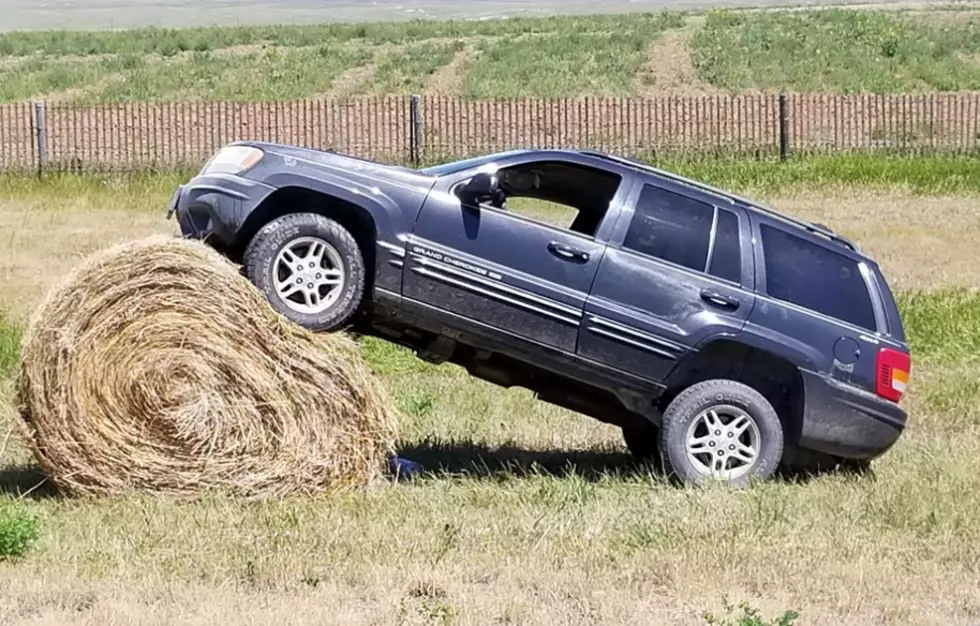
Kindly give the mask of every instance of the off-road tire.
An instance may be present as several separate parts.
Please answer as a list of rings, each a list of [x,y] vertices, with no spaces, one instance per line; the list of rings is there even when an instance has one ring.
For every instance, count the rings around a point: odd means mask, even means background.
[[[778,469],[783,452],[784,436],[782,425],[770,402],[759,392],[744,384],[728,379],[714,379],[695,384],[680,393],[668,406],[664,412],[660,440],[660,449],[666,468],[674,480],[683,484],[702,486],[708,483],[711,478],[699,472],[688,458],[686,440],[687,431],[693,421],[704,411],[714,406],[730,405],[743,411],[754,421],[759,432],[759,452],[748,473],[726,481],[733,487],[747,487],[753,482],[768,480]]]
[[[354,237],[337,222],[321,215],[310,213],[295,213],[283,216],[271,221],[262,227],[250,241],[243,255],[243,264],[248,278],[266,297],[272,307],[288,319],[310,330],[321,332],[330,332],[342,329],[358,311],[364,296],[366,280],[366,271],[362,253]],[[316,237],[324,240],[334,247],[341,257],[345,279],[342,292],[336,301],[324,311],[312,314],[295,311],[285,304],[274,288],[275,259],[280,251],[292,241],[301,237]]]

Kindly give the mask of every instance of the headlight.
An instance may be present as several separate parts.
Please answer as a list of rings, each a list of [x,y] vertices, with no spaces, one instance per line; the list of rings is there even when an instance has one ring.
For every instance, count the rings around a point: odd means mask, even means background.
[[[219,150],[206,164],[202,170],[201,174],[238,174],[252,167],[260,161],[263,156],[263,152],[257,148],[246,146],[228,146]]]

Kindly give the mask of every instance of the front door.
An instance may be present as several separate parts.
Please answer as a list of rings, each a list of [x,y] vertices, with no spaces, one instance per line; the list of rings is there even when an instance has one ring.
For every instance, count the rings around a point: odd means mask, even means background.
[[[621,219],[627,224],[620,246],[610,245],[597,273],[595,283],[586,305],[579,343],[580,356],[661,382],[685,355],[707,336],[735,334],[743,327],[755,301],[751,288],[752,264],[751,250],[740,242],[749,240],[750,228],[744,210],[730,205],[722,208],[664,181],[663,186],[646,183],[637,186],[632,214],[624,213]]]
[[[574,354],[585,302],[605,250],[605,244],[592,234],[585,234],[489,205],[464,206],[450,189],[434,191],[424,204],[408,246],[403,281],[403,295],[406,299],[449,312],[461,327],[475,323],[506,332],[513,336]],[[616,219],[611,211],[608,219]]]

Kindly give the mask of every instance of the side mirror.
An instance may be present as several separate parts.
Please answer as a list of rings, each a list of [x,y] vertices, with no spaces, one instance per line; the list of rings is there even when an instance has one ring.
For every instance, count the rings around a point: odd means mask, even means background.
[[[456,194],[465,205],[477,206],[481,201],[493,199],[498,193],[499,188],[496,176],[485,172],[482,172],[475,175],[468,181],[458,188]]]

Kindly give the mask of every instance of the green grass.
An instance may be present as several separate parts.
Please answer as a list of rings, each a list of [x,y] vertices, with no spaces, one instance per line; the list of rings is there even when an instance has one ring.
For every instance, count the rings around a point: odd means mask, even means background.
[[[452,62],[456,53],[467,48],[476,53],[457,69],[460,95],[482,98],[569,97],[588,95],[632,96],[650,91],[643,78],[649,65],[678,60],[650,59],[650,47],[665,30],[682,27],[689,17],[679,12],[652,14],[574,16],[478,21],[423,21],[383,23],[221,27],[182,29],[148,28],[118,31],[14,32],[0,34],[0,102],[39,98],[87,102],[178,99],[265,100],[310,97],[333,92],[336,78],[346,71],[364,68],[365,80],[342,94],[419,92],[427,89],[427,79]],[[690,41],[688,52],[701,80],[725,90],[860,91],[879,92],[980,89],[980,19],[974,11],[930,13],[955,19],[928,19],[906,12],[820,10],[795,12],[713,11]]]
[[[74,90],[98,83],[115,72],[123,70],[125,63],[115,58],[92,61],[81,59],[68,59],[41,57],[33,57],[4,69],[0,66],[0,100],[5,102],[21,100],[36,94]],[[143,64],[142,58],[135,57],[137,65]]]
[[[631,95],[634,91],[633,81],[647,60],[647,48],[660,32],[683,24],[679,15],[665,14],[662,18],[637,20],[628,27],[607,32],[561,32],[549,35],[527,34],[511,36],[482,44],[480,56],[466,69],[464,94],[476,98],[516,98],[530,95],[550,97],[572,97],[585,94]]]
[[[59,198],[84,197],[99,205],[109,204],[136,209],[144,208],[157,211],[166,211],[166,206],[146,206],[148,198],[167,200],[171,197],[176,187],[195,175],[195,170],[176,170],[163,172],[135,172],[122,174],[94,175],[80,175],[66,172],[45,174],[43,178],[31,174],[17,173],[0,173],[0,184],[5,199],[36,198],[40,196],[48,203],[54,205]]]
[[[14,374],[19,362],[19,354],[22,331],[18,325],[8,320],[0,309],[0,381]]]
[[[912,16],[887,12],[843,10],[825,10],[810,12],[713,12],[691,42],[692,59],[702,80],[728,90],[755,89],[800,91],[889,92],[929,90],[972,90],[980,87],[980,63],[975,56],[980,50],[980,19],[970,12],[960,20],[934,25]]]
[[[650,91],[643,79],[650,64],[679,61],[650,58],[650,47],[664,31],[685,25],[686,14],[667,12],[655,14],[572,16],[479,21],[423,21],[383,23],[213,27],[177,30],[150,28],[118,31],[14,32],[0,34],[0,101],[43,98],[87,102],[178,99],[265,100],[310,97],[332,92],[339,74],[362,67],[366,78],[353,89],[338,90],[343,94],[424,92],[429,77],[452,62],[456,53],[467,48],[476,53],[457,69],[460,95],[480,98],[565,97],[592,95],[632,96]],[[881,92],[980,89],[980,18],[976,12],[942,13],[956,19],[927,19],[905,12],[823,10],[795,12],[709,11],[703,27],[695,32],[688,49],[701,81],[731,91],[750,89],[805,91]]]
[[[503,20],[457,20],[435,21],[424,20],[387,22],[192,28],[186,29],[145,28],[114,31],[21,31],[0,34],[0,56],[25,56],[37,54],[56,55],[152,54],[166,56],[193,51],[211,51],[241,46],[309,47],[331,42],[354,42],[378,45],[415,43],[430,39],[452,39],[476,37],[496,37],[523,34],[576,33],[611,32],[646,28],[647,24],[664,19],[658,14],[623,15],[563,16],[536,18],[515,18]]]
[[[302,48],[273,48],[241,54],[220,54],[204,51],[167,62],[147,63],[119,75],[101,89],[96,89],[87,99],[94,102],[181,100],[199,100],[267,101],[281,99],[297,99],[329,91],[335,78],[346,70],[364,65],[372,59],[371,52],[363,48],[334,44],[325,44],[316,47]]]
[[[898,156],[842,154],[793,158],[786,161],[710,159],[688,161],[647,159],[659,167],[709,182],[713,185],[735,189],[749,189],[760,192],[775,193],[799,189],[819,189],[823,187],[855,187],[904,190],[923,195],[972,194],[980,192],[980,169],[975,158],[942,156],[907,158]]]
[[[214,53],[207,51],[194,52],[178,57],[154,59],[128,53],[122,56],[64,59],[48,57],[34,57],[7,70],[0,70],[0,99],[10,101],[44,93],[59,92],[76,102],[110,102],[208,99],[213,100],[257,101],[300,98],[328,91],[336,77],[343,71],[366,64],[374,57],[366,48],[333,43],[304,48],[276,48],[233,54]]]
[[[736,607],[726,600],[724,604],[725,614],[720,616],[708,611],[703,616],[709,626],[792,626],[800,616],[796,610],[787,610],[781,615],[770,620],[764,617],[759,609],[751,606],[746,602],[742,602]]]
[[[914,354],[930,360],[946,363],[980,362],[980,293],[974,289],[956,289],[937,292],[918,291],[896,294],[909,342]]]
[[[0,34],[0,56],[7,55],[8,62],[0,65],[0,101],[46,98],[82,102],[185,100],[267,100],[311,97],[330,92],[341,72],[370,66],[366,82],[348,94],[417,92],[425,89],[427,78],[448,64],[468,44],[485,52],[465,76],[465,92],[470,95],[514,96],[577,95],[581,93],[629,93],[632,79],[644,61],[646,48],[664,29],[681,25],[679,14],[631,16],[528,18],[482,22],[477,21],[212,28],[180,30],[148,29],[108,32],[17,32]]]
[[[950,156],[908,157],[877,155],[841,155],[797,157],[786,161],[771,160],[697,159],[642,159],[654,166],[731,190],[765,194],[780,194],[848,187],[909,192],[919,195],[980,195],[980,169],[975,158]],[[161,172],[142,172],[97,175],[93,174],[51,173],[40,179],[35,175],[15,173],[0,173],[0,182],[8,194],[66,193],[115,195],[123,190],[134,200],[145,194],[163,195],[196,174],[192,169]]]
[[[37,519],[20,503],[0,497],[0,562],[25,555],[40,535]]]
[[[973,426],[980,426],[980,414],[974,411],[964,411],[962,407],[971,407],[980,406],[980,386],[977,381],[980,377],[980,371],[975,366],[966,368],[948,367],[941,374],[930,378],[922,387],[922,400],[926,406],[944,415],[948,419],[961,424],[967,424]]]

